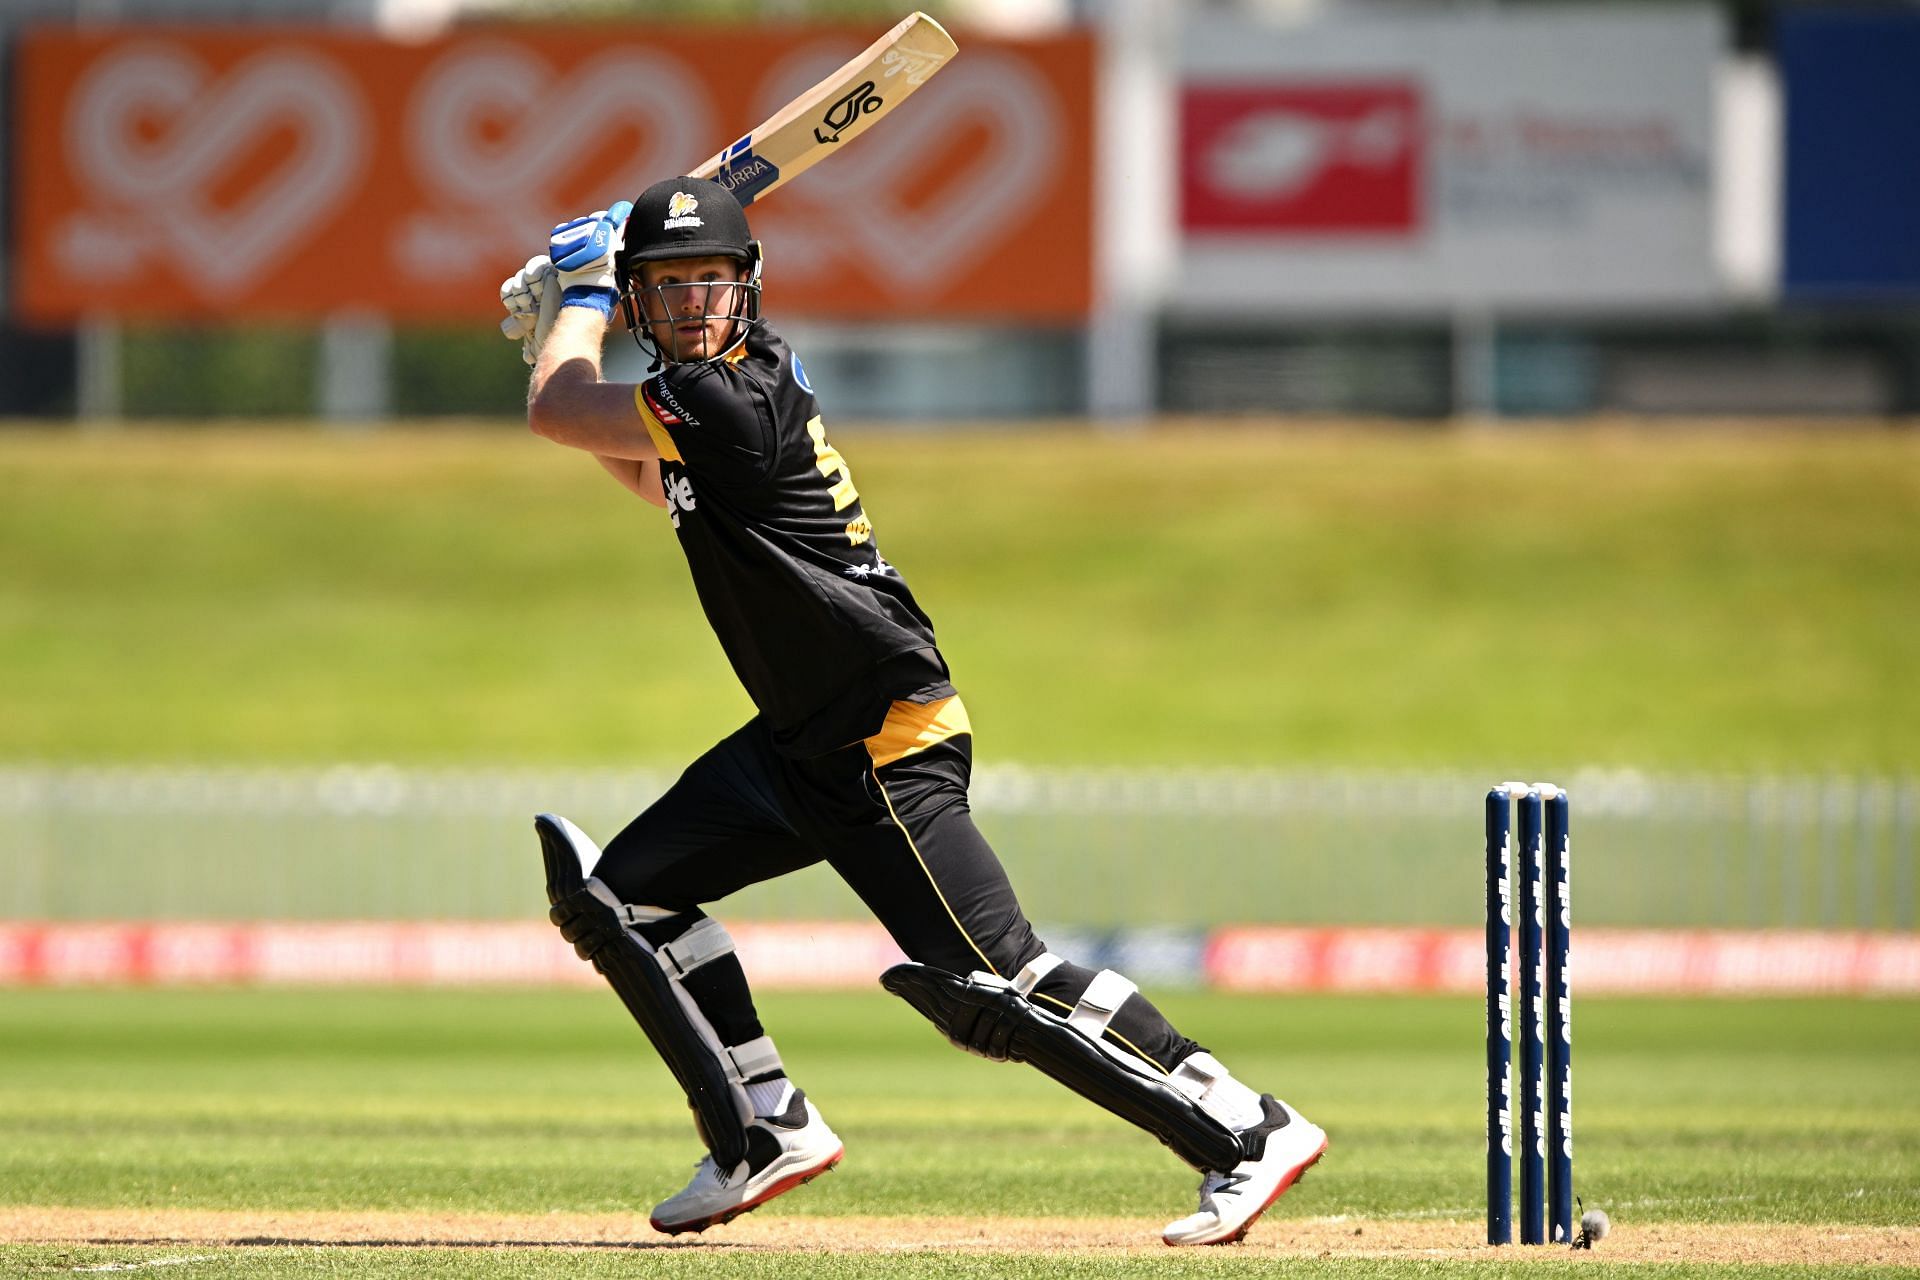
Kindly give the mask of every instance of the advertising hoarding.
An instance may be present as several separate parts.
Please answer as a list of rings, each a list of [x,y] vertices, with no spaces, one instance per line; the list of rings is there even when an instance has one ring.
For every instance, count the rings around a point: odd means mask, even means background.
[[[1177,310],[1261,312],[1647,308],[1709,304],[1722,295],[1712,253],[1713,71],[1725,41],[1719,18],[1704,7],[1632,13],[1581,8],[1543,12],[1410,12],[1281,26],[1215,19],[1189,25],[1183,46],[1179,114],[1180,268],[1169,303]]]
[[[672,29],[584,26],[561,32],[485,28],[417,45],[324,30],[161,28],[41,29],[22,36],[16,54],[13,313],[29,322],[64,325],[88,314],[171,321],[300,318],[363,310],[406,320],[475,320],[498,316],[498,283],[544,247],[548,228],[693,166],[757,124],[866,44],[874,32],[847,28]],[[1074,321],[1090,306],[1092,44],[1083,36],[1014,42],[968,37],[955,61],[877,128],[750,211],[755,232],[767,243],[769,304],[776,314],[875,319],[900,315]]]

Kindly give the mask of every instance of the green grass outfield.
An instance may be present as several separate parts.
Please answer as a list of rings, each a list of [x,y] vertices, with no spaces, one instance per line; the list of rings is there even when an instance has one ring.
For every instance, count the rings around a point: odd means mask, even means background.
[[[682,1101],[614,1000],[604,993],[34,992],[0,992],[0,1222],[30,1206],[151,1211],[156,1226],[138,1242],[0,1243],[0,1273],[17,1276],[190,1256],[167,1276],[920,1276],[924,1275],[1241,1276],[1281,1271],[1363,1277],[1559,1267],[1625,1259],[1664,1230],[1747,1232],[1763,1243],[1797,1227],[1882,1230],[1920,1223],[1920,1005],[1911,1002],[1587,1000],[1576,1010],[1577,1182],[1584,1200],[1611,1213],[1615,1235],[1591,1256],[1555,1251],[1301,1259],[1270,1251],[1303,1232],[1434,1231],[1434,1245],[1457,1243],[1483,1211],[1481,1044],[1478,1002],[1452,999],[1270,999],[1188,994],[1167,1001],[1170,1013],[1246,1076],[1273,1084],[1331,1131],[1330,1157],[1263,1220],[1248,1248],[1187,1253],[1109,1248],[1026,1253],[994,1247],[994,1219],[1122,1220],[1122,1239],[1151,1243],[1157,1226],[1191,1206],[1193,1175],[1151,1141],[1023,1068],[990,1065],[952,1051],[906,1007],[880,994],[769,995],[762,1007],[791,1068],[849,1143],[841,1170],[686,1248],[652,1249],[644,1211],[683,1180],[697,1151]],[[539,1245],[540,1233],[481,1248],[365,1233],[357,1246],[223,1240],[198,1242],[166,1216],[191,1211],[327,1214],[340,1223],[387,1213],[619,1216],[622,1246]],[[983,1219],[979,1247],[847,1253],[782,1244],[847,1229],[912,1236],[923,1215]],[[1763,1248],[1749,1259],[1634,1265],[1635,1273],[1680,1277],[1864,1274],[1852,1266],[1772,1260]],[[729,1239],[751,1226],[751,1248]]]
[[[1901,771],[1920,753],[1920,437],[1912,431],[1518,427],[1501,430],[1193,429],[1170,425],[1126,434],[1050,427],[943,433],[836,430],[881,538],[937,621],[989,761],[1473,766],[1620,764],[1683,769]],[[680,762],[744,719],[748,708],[699,614],[664,514],[624,494],[585,457],[501,425],[487,430],[0,432],[0,760]]]

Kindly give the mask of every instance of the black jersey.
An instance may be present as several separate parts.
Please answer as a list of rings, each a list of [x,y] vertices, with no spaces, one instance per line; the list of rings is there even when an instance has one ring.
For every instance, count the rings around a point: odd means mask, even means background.
[[[820,412],[802,364],[777,334],[762,324],[753,329],[741,352],[722,362],[670,366],[637,389],[637,405],[662,454],[661,477],[670,513],[703,609],[744,687],[789,755],[816,756],[876,732],[893,698],[923,700],[952,694],[932,626],[896,569],[882,557],[845,460],[827,441]]]

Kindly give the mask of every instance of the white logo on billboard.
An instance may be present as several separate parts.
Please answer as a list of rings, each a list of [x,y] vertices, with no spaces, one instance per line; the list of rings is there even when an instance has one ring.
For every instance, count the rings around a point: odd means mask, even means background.
[[[1404,108],[1387,104],[1353,120],[1336,120],[1280,109],[1251,113],[1220,134],[1204,160],[1203,175],[1211,190],[1244,199],[1270,200],[1287,198],[1311,186],[1328,167],[1341,163],[1364,169],[1384,169],[1398,163],[1413,139]]]
[[[595,191],[600,202],[630,196],[661,175],[680,172],[714,130],[705,91],[677,60],[640,50],[612,50],[561,76],[525,48],[492,44],[461,46],[427,71],[407,110],[406,131],[413,162],[424,187],[424,209],[401,222],[391,249],[398,272],[419,279],[498,273],[498,264],[536,251],[538,237],[559,220],[582,211],[560,206],[566,187]],[[624,141],[627,149],[610,167],[604,157]]]
[[[91,278],[123,279],[151,260],[173,262],[187,285],[207,297],[244,289],[267,273],[274,258],[333,213],[365,162],[366,122],[352,85],[322,60],[288,48],[256,53],[216,80],[198,60],[178,48],[146,44],[102,59],[76,90],[66,142],[75,167],[100,207],[73,215],[58,229],[57,252],[65,269]],[[238,199],[216,203],[215,189],[234,177],[236,161],[251,154],[267,136],[290,132],[293,141],[258,173],[247,174]]]
[[[782,192],[767,217],[783,270],[797,277],[828,278],[853,265],[867,269],[878,286],[900,297],[943,285],[978,266],[978,257],[1004,233],[1003,217],[1047,184],[1048,170],[1058,157],[1063,127],[1049,87],[1018,61],[983,53],[959,60],[917,91],[908,107]],[[758,105],[768,115],[843,61],[846,52],[836,45],[788,60],[762,86]],[[958,141],[979,137],[963,166],[951,168]],[[909,204],[909,192],[926,188],[931,177],[934,195]]]

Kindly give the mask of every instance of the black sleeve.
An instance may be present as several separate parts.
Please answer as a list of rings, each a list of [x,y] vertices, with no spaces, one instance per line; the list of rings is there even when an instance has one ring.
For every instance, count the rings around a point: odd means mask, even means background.
[[[642,384],[640,402],[667,434],[688,466],[722,482],[747,483],[763,478],[771,461],[771,431],[763,394],[741,373],[723,365],[700,364],[671,367]]]

